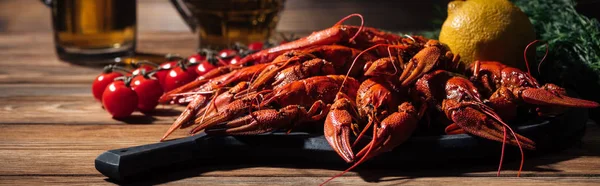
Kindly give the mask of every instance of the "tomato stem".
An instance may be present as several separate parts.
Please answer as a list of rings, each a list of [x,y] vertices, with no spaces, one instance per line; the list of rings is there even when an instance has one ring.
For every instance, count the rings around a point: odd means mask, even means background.
[[[132,81],[133,77],[131,76],[120,76],[122,77],[118,77],[113,80],[116,81],[124,81],[124,85],[128,88],[130,88],[130,82]]]
[[[127,69],[116,65],[110,65],[106,66],[104,70],[105,70],[105,73],[108,69],[108,72],[118,72],[125,75],[130,73],[132,72]]]
[[[177,64],[181,69],[185,71],[186,69],[187,71],[188,66],[187,62],[189,61],[186,59],[180,59],[177,63]]]
[[[178,54],[174,54],[170,53],[166,55],[165,56],[165,57],[167,61],[180,60],[185,59]]]
[[[158,71],[158,69],[154,69],[156,70],[153,70],[147,73],[144,77],[147,79],[150,79],[155,76],[153,75],[156,74]]]

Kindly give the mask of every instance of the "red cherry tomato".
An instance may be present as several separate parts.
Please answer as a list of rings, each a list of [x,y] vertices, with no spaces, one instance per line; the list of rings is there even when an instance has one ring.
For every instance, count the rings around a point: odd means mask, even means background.
[[[193,64],[194,63],[199,63],[205,60],[207,58],[204,56],[199,54],[195,54],[188,57],[188,62]]]
[[[263,42],[252,42],[254,43],[250,43],[248,46],[248,49],[254,51],[258,51],[262,50],[264,45]]]
[[[231,58],[226,60],[228,64],[232,64],[233,65],[238,64],[241,59],[241,57],[236,55],[237,56],[235,56]]]
[[[195,73],[189,73],[186,68],[186,70],[185,70],[180,67],[176,67],[172,69],[171,69],[166,77],[164,82],[163,89],[166,93],[167,92],[181,86],[186,84],[192,81],[197,77]]]
[[[224,49],[220,51],[219,50],[218,57],[222,58],[226,58],[233,57],[235,55],[237,55],[237,51],[232,49]]]
[[[141,72],[142,70],[146,72],[147,73],[153,70],[154,70],[155,67],[148,65],[143,65],[139,67],[138,68],[131,72],[131,76],[134,76],[141,75]]]
[[[171,69],[177,66],[177,62],[179,61],[176,60],[174,61],[168,61],[163,63],[159,65],[159,68],[166,69]]]
[[[102,98],[102,102],[105,109],[115,118],[123,118],[131,115],[136,108],[137,107],[138,99],[136,92],[131,89],[127,87],[123,81],[114,81],[107,87],[103,93]]]
[[[178,61],[170,61],[168,62],[163,63],[159,66],[159,70],[155,73],[155,76],[158,80],[160,84],[163,88],[164,89],[165,80],[168,74],[171,69],[177,66]]]
[[[144,113],[152,111],[158,104],[158,100],[163,93],[162,87],[157,79],[148,78],[144,76],[140,75],[134,77],[130,83],[131,89],[135,91],[138,97],[137,108],[140,111]]]
[[[107,86],[113,82],[115,78],[122,76],[124,76],[120,73],[116,72],[109,72],[107,73],[103,73],[96,77],[92,84],[92,92],[95,99],[99,101],[102,101],[102,97],[103,93]]]
[[[197,65],[193,68],[198,76],[202,76],[208,72],[216,68],[218,68],[217,67],[207,60],[204,60],[204,61]]]
[[[191,74],[196,77],[198,76],[197,72],[196,72],[195,68],[197,68],[198,64],[196,63],[194,64],[188,64],[188,66],[186,68],[186,72]]]
[[[199,54],[195,54],[189,57],[188,58],[188,65],[186,69],[189,72],[187,73],[192,73],[198,76],[196,69],[198,65],[199,64],[206,59],[206,57]]]

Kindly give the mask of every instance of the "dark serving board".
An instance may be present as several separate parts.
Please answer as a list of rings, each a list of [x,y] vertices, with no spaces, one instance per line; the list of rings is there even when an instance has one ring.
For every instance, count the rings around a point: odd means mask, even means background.
[[[250,136],[208,136],[202,134],[165,142],[112,150],[107,151],[98,156],[95,161],[95,168],[104,175],[116,181],[126,181],[144,173],[178,164],[195,161],[212,162],[230,162],[236,158],[238,163],[250,162],[260,165],[278,162],[290,164],[324,166],[348,166],[331,148],[323,136],[303,133],[294,133],[288,134],[274,133],[274,134]],[[492,158],[497,161],[502,143],[483,139],[464,134],[458,135],[424,136],[414,137],[392,151],[383,154],[367,162],[365,166],[391,167],[395,164],[401,164],[409,162],[438,163]],[[529,121],[518,127],[514,127],[516,132],[534,140],[537,144],[537,150],[527,152],[527,155],[539,155],[544,153],[563,149],[580,140],[584,133],[588,117],[586,109],[571,109],[562,115],[554,117]],[[518,148],[507,146],[507,158],[517,157]]]

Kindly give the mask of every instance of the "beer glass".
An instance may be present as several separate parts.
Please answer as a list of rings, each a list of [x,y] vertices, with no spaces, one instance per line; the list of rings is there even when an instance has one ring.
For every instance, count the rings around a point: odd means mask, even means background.
[[[55,45],[58,56],[61,60],[77,63],[85,64],[102,63],[108,63],[115,58],[131,56],[135,53],[136,39],[136,0],[41,0],[45,3],[52,9],[52,19]]]
[[[200,43],[199,47],[216,48],[222,48],[230,46],[236,42],[247,44],[251,42],[260,41],[264,41],[269,38],[275,27],[279,19],[279,14],[283,8],[285,0],[171,0],[171,1],[190,28],[198,34]]]

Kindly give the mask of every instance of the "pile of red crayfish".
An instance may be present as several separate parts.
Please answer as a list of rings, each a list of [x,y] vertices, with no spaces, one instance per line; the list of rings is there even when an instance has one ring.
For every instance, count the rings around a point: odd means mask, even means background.
[[[454,54],[440,42],[419,36],[401,36],[380,31],[370,27],[343,25],[343,21],[351,17],[363,17],[353,13],[330,28],[315,32],[308,36],[251,54],[241,59],[238,63],[220,67],[185,85],[165,93],[159,100],[163,103],[190,103],[164,136],[163,140],[176,129],[191,127],[191,135],[203,131],[210,135],[249,135],[280,131],[300,130],[307,125],[323,125],[323,132],[328,142],[344,161],[355,163],[353,167],[373,157],[390,150],[406,141],[421,123],[443,125],[442,130],[447,134],[467,133],[479,137],[505,143],[527,149],[536,149],[535,142],[514,132],[508,123],[525,114],[546,115],[560,114],[567,107],[591,108],[600,106],[596,102],[568,97],[564,89],[553,84],[540,85],[530,74],[495,61],[477,61],[467,66],[461,64],[459,55]],[[366,133],[372,133],[372,140],[358,152],[353,152],[352,148]],[[354,142],[349,139],[352,134],[358,136]]]

